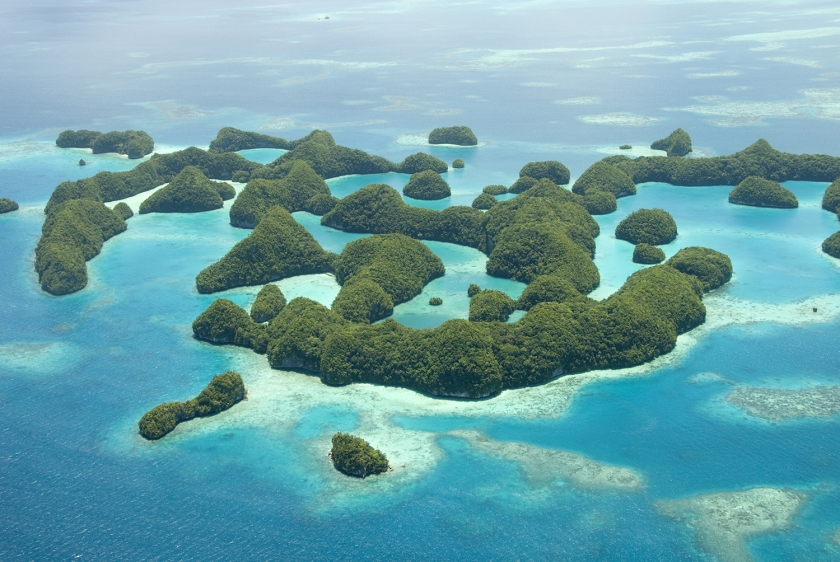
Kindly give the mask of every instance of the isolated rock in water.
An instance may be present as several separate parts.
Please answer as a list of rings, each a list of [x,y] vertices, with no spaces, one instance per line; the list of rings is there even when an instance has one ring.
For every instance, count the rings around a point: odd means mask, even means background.
[[[86,165],[86,161],[84,159],[80,159],[78,163],[79,166],[84,166]]]

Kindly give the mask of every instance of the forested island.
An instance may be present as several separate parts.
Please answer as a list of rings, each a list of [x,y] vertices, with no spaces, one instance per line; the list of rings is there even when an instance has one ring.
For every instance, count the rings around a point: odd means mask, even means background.
[[[447,144],[463,146],[474,146],[478,144],[478,140],[472,130],[466,126],[454,126],[448,127],[435,128],[431,131],[428,137],[429,144]]]
[[[735,204],[759,207],[788,208],[798,208],[798,201],[794,194],[777,182],[754,176],[750,176],[738,184],[729,194],[729,202]]]
[[[345,433],[338,432],[332,438],[332,447],[330,453],[330,457],[336,469],[346,474],[362,478],[386,472],[389,467],[387,457],[378,450],[374,448],[366,441],[358,437]]]
[[[84,129],[76,131],[66,130],[60,133],[56,141],[56,145],[61,148],[91,148],[94,154],[107,153],[116,153],[125,155],[132,159],[138,159],[152,153],[154,149],[154,141],[146,132],[133,130],[123,131],[113,131],[106,133]],[[80,165],[84,165],[84,161],[80,159]]]
[[[205,417],[214,415],[230,408],[244,398],[246,392],[241,376],[235,372],[226,372],[215,376],[207,386],[196,398],[183,402],[172,402],[160,404],[142,416],[139,422],[139,434],[149,440],[160,439],[173,430],[180,423],[191,420],[197,417]]]
[[[6,198],[0,198],[0,214],[11,212],[19,209],[18,203],[10,199]]]
[[[451,196],[451,191],[449,185],[439,174],[431,170],[426,170],[412,174],[408,182],[403,189],[403,194],[408,197],[421,200],[438,200]]]
[[[667,137],[653,142],[650,147],[652,149],[666,151],[668,157],[676,157],[685,156],[692,151],[692,144],[691,139],[688,133],[679,127]]]
[[[341,174],[395,171],[443,181],[447,163],[425,153],[410,155],[399,164],[336,144],[327,131],[315,131],[296,141],[284,141],[287,152],[266,166],[247,161],[229,149],[283,141],[224,128],[212,152],[193,148],[166,155],[156,155],[129,172],[107,173],[59,185],[50,200],[35,263],[46,289],[59,295],[80,288],[84,283],[59,284],[84,275],[84,261],[99,252],[103,241],[125,229],[125,205],[108,209],[103,203],[134,195],[168,182],[177,186],[180,173],[198,182],[224,180],[247,182],[230,211],[231,225],[254,229],[217,262],[209,265],[195,278],[198,292],[210,293],[247,285],[263,286],[249,312],[227,299],[216,299],[193,323],[194,337],[214,344],[242,346],[266,355],[271,367],[315,372],[326,385],[366,382],[405,387],[433,395],[472,398],[494,396],[504,389],[543,383],[563,374],[639,365],[673,349],[677,336],[705,321],[704,294],[730,281],[733,265],[726,255],[704,247],[682,248],[669,260],[656,245],[672,242],[678,234],[675,221],[664,209],[644,209],[631,214],[617,227],[616,236],[634,243],[634,262],[651,265],[632,274],[621,289],[600,302],[586,296],[601,283],[593,258],[600,228],[591,215],[615,212],[618,198],[635,194],[637,182],[662,181],[662,174],[685,185],[735,185],[752,176],[776,182],[786,179],[823,179],[840,170],[840,158],[778,153],[763,141],[729,157],[705,158],[610,156],[590,166],[568,191],[569,170],[558,161],[528,162],[512,186],[487,186],[472,206],[451,206],[439,211],[406,205],[397,189],[373,183],[338,200],[324,180]],[[420,240],[434,240],[468,246],[486,254],[486,273],[527,284],[518,300],[497,291],[470,285],[469,320],[452,319],[434,329],[412,330],[388,318],[396,305],[417,296],[429,282],[445,273],[442,261]],[[312,272],[333,274],[341,289],[330,307],[300,296],[289,301],[272,282]],[[339,255],[327,251],[290,213],[301,211],[320,215],[322,226],[372,235],[347,244]],[[836,210],[837,187],[827,189],[823,205]],[[516,323],[505,322],[515,309],[525,313]],[[825,242],[826,253],[836,247],[836,235]],[[516,193],[513,199],[497,201],[495,194]]]
[[[187,166],[167,185],[142,202],[138,213],[143,214],[155,212],[162,213],[190,213],[207,211],[222,208],[224,201],[234,198],[236,193],[233,187],[228,183],[211,181],[196,166]]]

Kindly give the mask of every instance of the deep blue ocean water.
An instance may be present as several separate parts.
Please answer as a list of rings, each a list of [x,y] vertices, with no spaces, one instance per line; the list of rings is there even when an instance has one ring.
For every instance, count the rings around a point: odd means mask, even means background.
[[[221,125],[297,138],[314,128],[329,128],[339,143],[397,160],[421,150],[467,166],[445,174],[454,194],[442,202],[405,201],[428,209],[470,203],[486,184],[511,184],[527,161],[558,158],[574,177],[625,142],[642,148],[679,126],[689,131],[700,154],[729,154],[763,137],[782,150],[840,155],[837,138],[840,109],[840,11],[830,2],[783,4],[629,3],[586,5],[569,2],[396,3],[263,5],[215,3],[7,3],[0,18],[0,194],[23,206],[0,220],[0,560],[138,560],[264,558],[291,560],[713,560],[691,525],[662,515],[655,502],[763,487],[799,490],[807,500],[786,528],[747,539],[748,555],[760,560],[840,560],[840,425],[838,416],[772,422],[751,416],[723,399],[735,387],[799,388],[840,385],[839,317],[802,320],[780,311],[778,322],[731,325],[705,334],[684,354],[648,374],[589,382],[578,390],[568,408],[543,418],[500,407],[498,413],[461,413],[457,402],[436,411],[389,407],[276,371],[269,381],[290,391],[251,419],[231,412],[183,425],[163,441],[149,445],[135,434],[139,416],[158,403],[192,397],[217,373],[249,363],[248,352],[193,341],[190,324],[216,297],[196,293],[194,276],[249,233],[229,226],[227,212],[137,216],[88,263],[89,285],[80,293],[56,298],[40,292],[33,264],[45,203],[57,183],[137,164],[122,157],[55,148],[52,141],[63,128],[146,129],[162,150],[208,145]],[[669,257],[685,246],[704,245],[730,254],[736,273],[722,295],[771,307],[840,294],[840,264],[818,251],[821,241],[840,228],[837,217],[819,208],[826,183],[787,182],[801,203],[797,210],[754,209],[727,204],[728,186],[696,187],[644,184],[612,214],[599,217],[596,259],[603,282],[592,296],[605,298],[640,266],[631,263],[632,246],[612,236],[617,223],[636,208],[663,207],[676,218],[680,237],[663,248]],[[372,479],[342,485],[317,447],[334,432],[368,428],[372,422],[436,451],[429,468],[387,486]],[[416,329],[467,316],[469,283],[519,296],[524,284],[486,276],[479,251],[428,241],[448,271],[414,299],[395,308],[394,319]],[[645,486],[632,492],[580,488],[570,480],[534,481],[515,460],[484,453],[456,431],[477,430],[492,440],[570,452],[639,473]],[[469,124],[483,143],[477,148],[427,147],[417,138],[434,126]],[[307,295],[329,302],[339,288],[325,275],[279,283],[288,296]],[[408,175],[338,177],[327,182],[337,198],[375,182],[402,188]],[[329,252],[361,236],[324,228],[315,215],[294,214]],[[241,372],[256,404],[271,384],[256,370]],[[247,308],[259,288],[242,288],[222,295]],[[252,150],[242,155],[265,164],[282,151]],[[324,399],[310,404],[301,398],[314,388]],[[443,297],[443,307],[428,307],[431,296]]]

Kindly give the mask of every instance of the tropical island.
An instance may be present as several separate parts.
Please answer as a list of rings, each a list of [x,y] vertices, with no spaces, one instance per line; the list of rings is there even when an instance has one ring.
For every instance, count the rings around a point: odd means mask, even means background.
[[[10,199],[4,198],[0,198],[0,214],[11,212],[19,209],[18,203]]]
[[[205,417],[214,415],[230,408],[244,398],[246,393],[241,376],[235,372],[225,372],[214,377],[205,389],[201,391],[197,397],[184,402],[172,402],[160,404],[142,416],[139,422],[139,434],[149,440],[157,440],[169,433],[180,423],[191,420],[197,417]]]
[[[462,169],[465,167],[465,163],[463,159],[458,158],[452,162],[452,168],[455,169]]]
[[[615,238],[637,244],[643,243],[654,246],[671,243],[677,236],[677,226],[672,216],[662,209],[640,209],[630,214],[617,225],[615,232]]]
[[[668,157],[678,157],[685,156],[692,151],[692,144],[691,139],[688,133],[682,129],[678,128],[665,138],[655,141],[650,146],[651,149],[666,151]]]
[[[672,242],[678,233],[672,217],[662,210],[646,209],[629,215],[615,234],[636,244],[635,261],[653,265],[633,273],[618,291],[600,302],[587,296],[601,283],[593,258],[600,229],[592,215],[616,211],[617,198],[634,195],[637,183],[672,180],[679,185],[735,185],[752,176],[776,182],[788,179],[835,181],[840,175],[840,157],[780,154],[763,141],[729,157],[701,158],[611,156],[593,164],[575,182],[571,191],[557,184],[569,180],[566,167],[557,161],[527,163],[512,186],[485,187],[486,210],[454,205],[439,211],[407,205],[395,188],[373,183],[340,199],[333,197],[324,179],[338,173],[378,173],[390,171],[440,177],[447,163],[425,153],[411,154],[399,164],[336,144],[327,131],[313,131],[268,166],[258,165],[230,152],[193,149],[155,156],[128,172],[106,173],[59,185],[50,200],[35,264],[42,277],[63,281],[84,275],[85,261],[97,253],[105,240],[125,229],[126,214],[119,204],[112,210],[103,205],[173,181],[191,165],[207,179],[247,182],[231,209],[231,224],[254,230],[226,254],[197,274],[196,287],[205,294],[248,285],[263,286],[249,312],[227,299],[217,299],[193,322],[194,337],[213,344],[242,346],[266,356],[271,367],[316,373],[326,385],[342,385],[363,382],[405,387],[436,396],[477,398],[497,395],[501,390],[543,383],[563,374],[639,365],[672,350],[679,335],[705,322],[704,294],[726,284],[733,274],[729,257],[706,247],[682,248],[668,261],[655,245]],[[442,261],[421,242],[427,239],[472,247],[487,255],[486,273],[527,284],[519,299],[471,284],[469,320],[452,319],[433,329],[413,330],[389,318],[395,305],[418,296],[430,281],[445,274]],[[341,289],[330,307],[300,296],[288,302],[272,282],[307,273],[332,273]],[[321,216],[321,225],[370,236],[347,244],[339,255],[326,251],[290,213],[302,211]],[[43,283],[61,295],[85,285],[76,281],[65,287]],[[504,322],[515,309],[525,312],[515,323]],[[238,134],[226,133],[227,148],[235,147]],[[493,195],[508,191],[518,195],[498,202]],[[823,204],[831,207],[835,190],[828,188]],[[836,235],[825,242],[827,248],[836,248]],[[244,134],[250,144],[266,140]]]
[[[787,208],[798,208],[798,201],[793,193],[782,186],[777,182],[754,176],[750,176],[741,182],[730,192],[728,200],[734,204],[758,207]]]
[[[840,259],[840,230],[829,237],[823,242],[821,247],[823,252],[835,258]]]
[[[643,242],[636,244],[632,258],[633,263],[643,264],[647,265],[660,263],[665,260],[665,254],[663,250],[653,245]]]
[[[448,127],[435,128],[431,131],[428,137],[429,144],[446,144],[464,146],[474,146],[478,144],[478,140],[472,130],[466,126],[454,126]]]
[[[420,200],[438,200],[451,196],[451,191],[447,182],[437,173],[431,170],[426,170],[412,174],[408,182],[403,189],[403,194],[408,197]]]
[[[348,475],[361,478],[386,472],[389,468],[387,457],[381,452],[373,447],[366,441],[350,434],[338,432],[332,438],[332,447],[329,455],[336,469]]]
[[[116,153],[125,155],[132,159],[138,159],[152,153],[154,149],[154,141],[146,132],[133,130],[123,131],[113,131],[106,133],[82,129],[77,131],[67,130],[61,132],[56,140],[56,145],[61,148],[90,148],[94,154],[107,153]],[[84,161],[80,159],[80,165],[84,165]]]
[[[233,187],[228,183],[211,181],[196,166],[187,166],[167,185],[142,202],[138,213],[143,214],[156,212],[161,213],[190,213],[207,211],[222,208],[224,200],[229,200],[235,197],[236,193]]]
[[[836,213],[840,212],[840,178],[838,178],[826,189],[822,201],[822,208],[828,211]]]

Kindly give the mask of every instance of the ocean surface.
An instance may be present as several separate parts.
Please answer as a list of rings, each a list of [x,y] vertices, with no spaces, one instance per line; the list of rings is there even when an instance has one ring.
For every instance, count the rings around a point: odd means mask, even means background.
[[[676,351],[644,367],[569,377],[483,401],[439,400],[406,390],[372,386],[326,387],[315,376],[271,370],[263,355],[194,341],[190,323],[220,295],[249,308],[259,286],[199,296],[194,277],[250,232],[229,226],[227,209],[203,213],[138,215],[88,263],[89,285],[78,293],[57,298],[40,291],[33,265],[47,199],[57,184],[105,171],[129,170],[138,161],[53,145],[61,129],[146,130],[160,152],[208,145],[222,125],[297,139],[315,128],[327,128],[339,143],[396,160],[421,150],[467,166],[445,173],[453,196],[439,202],[406,202],[430,208],[469,204],[487,184],[511,184],[527,161],[557,159],[577,177],[592,163],[631,143],[635,156],[679,126],[691,133],[697,155],[730,154],[763,137],[781,151],[840,155],[840,10],[835,3],[575,2],[408,2],[259,4],[219,2],[9,2],[0,7],[0,196],[17,200],[21,210],[0,216],[0,560],[687,560],[840,560],[840,262],[820,252],[820,242],[840,228],[837,216],[819,208],[827,183],[786,182],[801,204],[795,211],[729,205],[729,186],[689,187],[644,183],[610,215],[600,216],[595,260],[603,281],[591,296],[605,299],[641,266],[631,263],[632,246],[612,235],[618,222],[638,208],[661,207],[675,216],[680,236],[663,248],[669,257],[686,246],[705,245],[730,255],[735,273],[729,285],[706,296],[707,324],[680,338]],[[485,256],[470,248],[427,241],[447,272],[394,312],[394,320],[419,329],[468,315],[467,287],[472,283],[518,296],[525,285],[485,275]],[[217,372],[240,371],[250,398],[218,416],[187,422],[156,443],[137,435],[137,420],[157,403],[194,397]],[[338,474],[325,455],[335,431],[356,432],[387,454],[395,471],[361,481]],[[329,305],[340,288],[330,275],[311,275],[277,282],[288,299],[303,295]],[[423,139],[433,126],[469,124],[482,142],[475,148],[429,147]],[[407,174],[331,178],[330,191],[339,198],[375,182],[402,188]],[[318,216],[293,215],[330,252],[360,237],[321,226]],[[283,151],[251,149],[241,155],[267,164]]]

